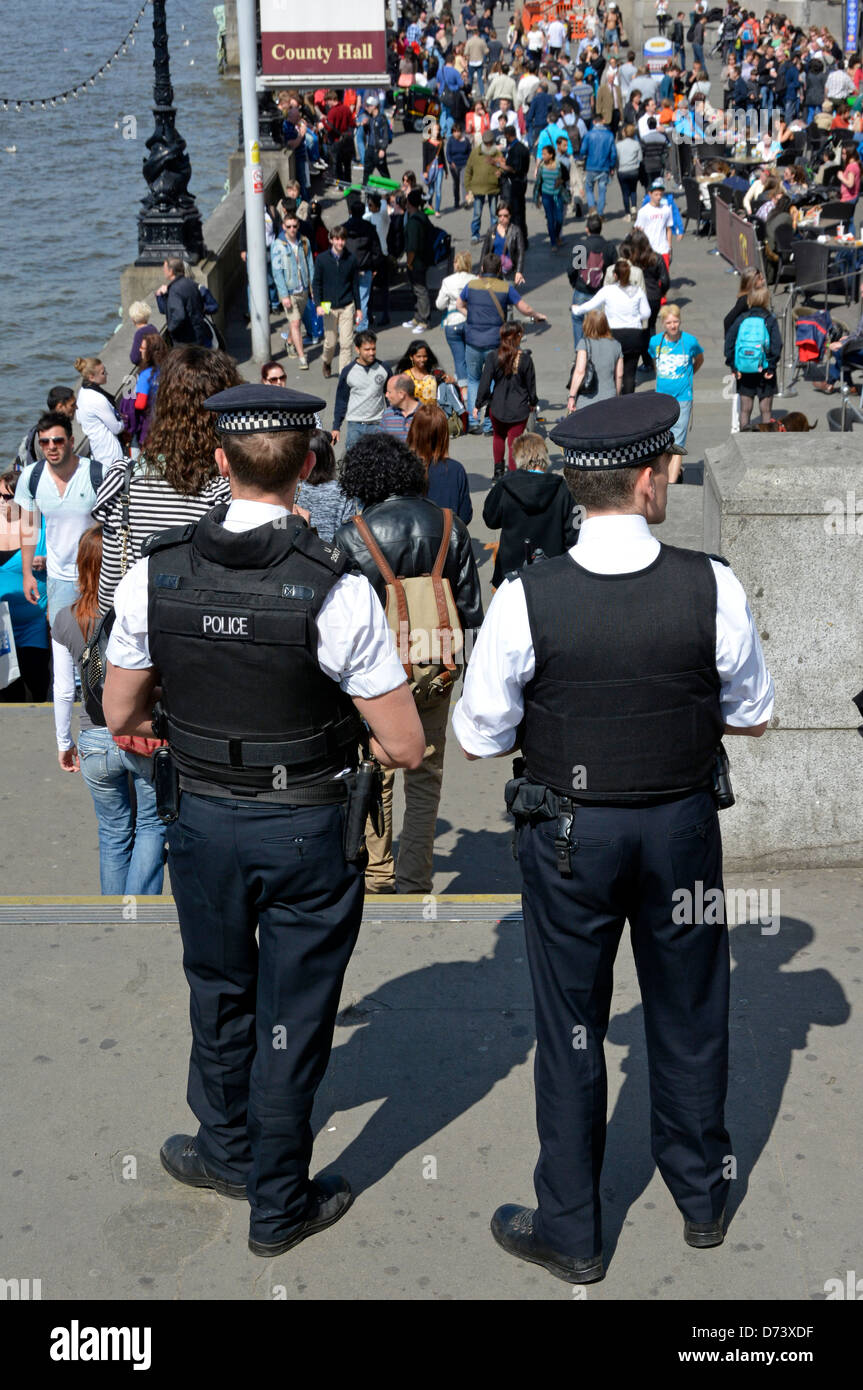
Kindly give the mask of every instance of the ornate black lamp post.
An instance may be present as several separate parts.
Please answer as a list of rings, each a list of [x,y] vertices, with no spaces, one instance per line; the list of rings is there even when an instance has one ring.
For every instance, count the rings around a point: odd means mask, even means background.
[[[142,202],[142,210],[138,217],[139,253],[136,265],[161,265],[164,259],[175,257],[183,258],[194,264],[205,255],[201,220],[194,197],[188,191],[191,169],[185,142],[175,128],[176,113],[170,75],[165,0],[153,0],[154,90],[155,131],[146,142],[148,153],[143,162],[143,173],[149,190]]]
[[[259,144],[261,150],[269,152],[282,149],[284,144],[282,133],[282,114],[275,100],[272,90],[265,88],[257,92],[257,98],[259,117]],[[262,69],[262,39],[258,29],[257,40],[257,72],[260,76]],[[242,111],[238,118],[238,147],[241,151],[244,147]]]

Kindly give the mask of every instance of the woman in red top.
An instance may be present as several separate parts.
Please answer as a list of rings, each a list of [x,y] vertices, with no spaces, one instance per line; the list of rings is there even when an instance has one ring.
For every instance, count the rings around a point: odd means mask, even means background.
[[[485,104],[481,99],[474,104],[474,109],[467,114],[465,124],[466,135],[472,139],[475,145],[479,144],[483,132],[490,128],[490,117]]]

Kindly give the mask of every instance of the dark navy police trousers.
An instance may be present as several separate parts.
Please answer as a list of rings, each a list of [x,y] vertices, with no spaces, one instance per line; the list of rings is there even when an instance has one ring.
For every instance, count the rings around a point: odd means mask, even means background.
[[[535,1174],[538,1235],[558,1252],[586,1258],[602,1251],[600,1179],[606,1136],[607,1081],[603,1045],[609,1021],[614,960],[627,918],[643,1004],[650,1084],[652,1154],[683,1216],[698,1223],[718,1218],[726,1202],[728,1183],[722,1169],[731,1149],[724,1121],[728,1048],[729,951],[723,909],[717,922],[690,919],[715,915],[700,909],[709,890],[722,887],[721,844],[717,813],[710,793],[699,792],[671,802],[647,807],[577,806],[570,835],[572,878],[559,874],[554,855],[555,820],[521,828],[518,836],[527,949],[534,994],[537,1035],[535,1083],[540,1155]]]
[[[364,896],[363,872],[345,862],[342,844],[344,806],[297,807],[252,804],[182,793],[178,820],[169,830],[169,861],[184,950],[184,967],[191,991],[192,1042],[187,1099],[200,1123],[197,1148],[210,1173],[247,1184],[251,1209],[250,1236],[274,1242],[301,1222],[306,1211],[312,1143],[311,1114],[315,1093],[328,1064],[343,977],[359,932]]]

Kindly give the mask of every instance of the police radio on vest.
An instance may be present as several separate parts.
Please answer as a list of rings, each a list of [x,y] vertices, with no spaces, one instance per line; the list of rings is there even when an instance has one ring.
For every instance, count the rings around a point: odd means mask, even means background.
[[[249,617],[224,614],[203,614],[202,619],[202,631],[204,635],[227,637],[246,637],[250,635],[249,628]]]

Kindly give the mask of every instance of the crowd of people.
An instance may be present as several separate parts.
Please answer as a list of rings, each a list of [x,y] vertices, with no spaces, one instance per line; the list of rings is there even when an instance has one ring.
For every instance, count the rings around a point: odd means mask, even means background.
[[[781,108],[784,124],[795,127],[822,68],[827,72],[824,100],[854,105],[862,67],[844,61],[828,34],[795,31],[782,16],[753,17],[730,4],[717,39],[725,65],[723,106],[713,106],[704,50],[705,5],[699,4],[690,27],[659,74],[636,62],[615,6],[585,9],[576,25],[493,23],[494,7],[464,4],[457,22],[445,4],[417,13],[391,42],[393,91],[280,93],[282,136],[295,155],[296,179],[266,216],[273,305],[285,318],[285,357],[263,364],[262,383],[287,387],[286,361],[306,371],[317,348],[324,378],[337,377],[333,415],[313,433],[314,469],[299,484],[295,505],[323,540],[343,545],[383,595],[381,578],[351,519],[365,514],[397,573],[429,570],[444,508],[453,514],[447,563],[462,626],[478,628],[483,615],[470,533],[475,508],[457,440],[466,433],[488,437],[491,488],[482,507],[483,524],[499,533],[492,583],[538,556],[561,555],[578,537],[577,518],[549,461],[539,401],[565,395],[564,414],[630,394],[645,383],[679,405],[668,481],[680,481],[704,347],[687,328],[671,290],[672,256],[684,229],[668,159],[675,132],[685,134],[701,178],[739,195],[743,213],[770,231],[783,216],[793,223],[799,166],[766,158],[743,177],[717,157],[697,165],[706,122],[727,113],[747,83],[747,104]],[[235,362],[213,343],[206,302],[182,261],[167,261],[156,303],[166,322],[157,328],[145,301],[131,305],[130,363],[138,371],[133,392],[116,402],[101,360],[78,357],[79,387],[53,386],[44,413],[21,442],[15,467],[0,478],[0,597],[9,603],[20,674],[0,698],[45,700],[53,683],[60,766],[85,775],[99,819],[103,891],[159,891],[164,840],[145,789],[148,748],[117,748],[105,731],[84,722],[76,744],[70,722],[80,655],[149,534],[198,520],[231,496],[215,460],[218,438],[205,399],[240,383]],[[770,421],[783,340],[762,274],[745,274],[724,325],[724,359],[735,380],[741,428]],[[573,232],[568,249],[573,353],[565,384],[541,382],[521,321],[549,322],[523,295],[538,224],[526,222],[531,182],[554,253]],[[391,821],[387,821],[369,872],[370,889],[429,891],[447,712],[437,707],[427,729],[430,758],[406,777],[408,809],[401,862],[393,864]],[[344,220],[328,224],[311,186],[318,174],[388,173],[394,95],[419,83],[437,96],[440,115],[424,131],[421,172],[404,171],[398,190],[349,194]],[[458,250],[432,297],[427,280],[435,258],[435,221],[449,179],[454,207],[470,204],[470,247]],[[375,329],[389,326],[391,288],[404,271],[415,305],[401,353],[381,361]],[[852,210],[861,180],[855,145],[831,119],[842,138],[836,182]],[[606,195],[615,171],[623,203],[624,236],[607,236]],[[88,458],[74,452],[73,419],[88,442]],[[839,346],[851,366],[858,349],[853,335]],[[798,106],[791,101],[792,71],[800,73]]]

